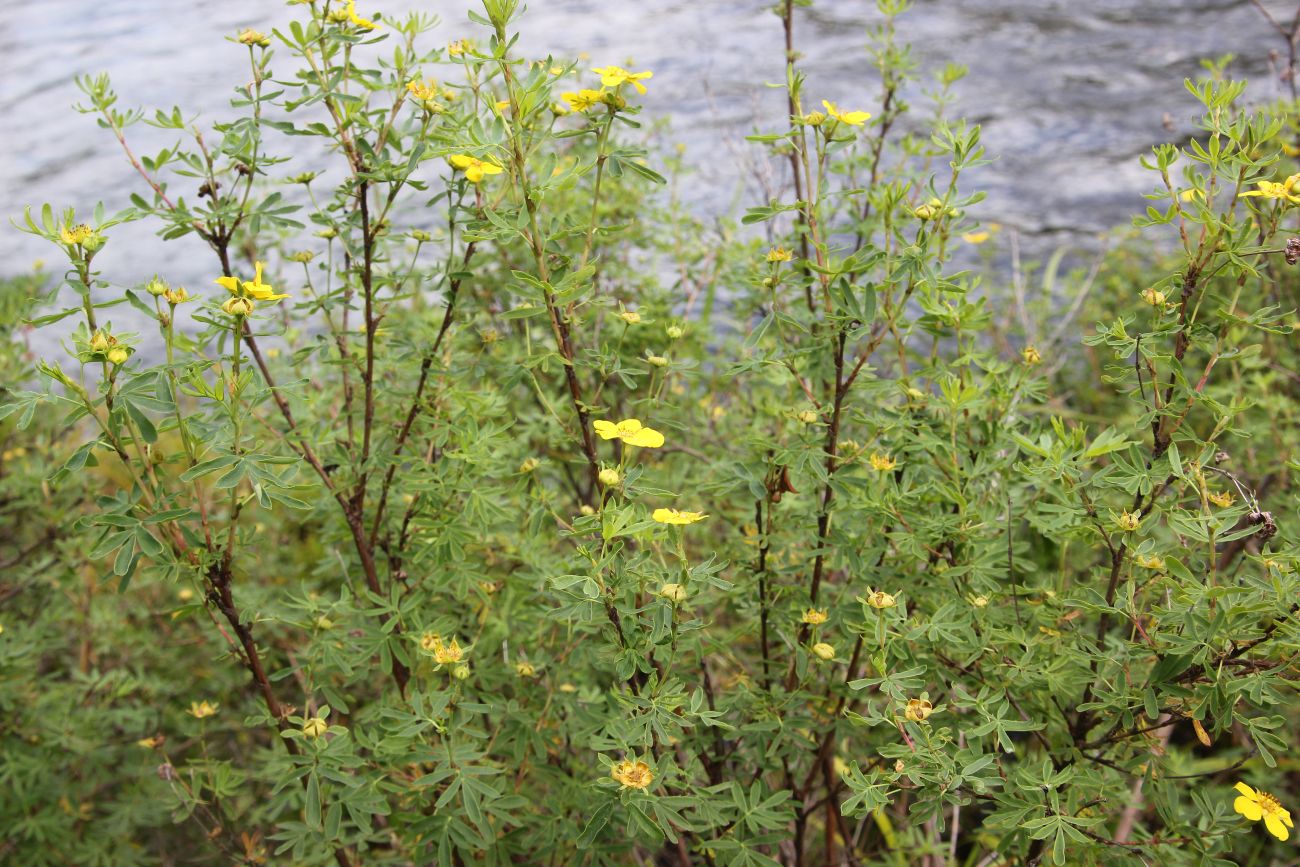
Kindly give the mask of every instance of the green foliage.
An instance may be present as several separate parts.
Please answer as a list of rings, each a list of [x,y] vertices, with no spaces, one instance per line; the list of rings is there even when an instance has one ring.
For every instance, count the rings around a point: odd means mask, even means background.
[[[517,3],[486,0],[472,40],[427,48],[428,16],[363,18],[352,4],[297,4],[289,26],[231,39],[251,64],[228,119],[203,126],[182,111],[121,110],[107,76],[82,78],[86,111],[121,142],[145,187],[119,215],[39,208],[19,226],[52,242],[69,266],[41,316],[42,275],[3,284],[0,326],[62,327],[63,347],[31,363],[15,338],[2,341],[0,539],[0,854],[16,863],[646,863],[772,864],[1263,863],[1290,850],[1232,811],[1239,779],[1293,804],[1297,630],[1295,277],[1292,272],[1294,104],[1255,108],[1217,66],[1187,90],[1205,111],[1201,135],[1144,159],[1154,184],[1136,236],[1090,276],[1043,267],[1044,304],[983,283],[970,251],[1001,236],[975,222],[965,172],[987,162],[978,128],[943,116],[962,68],[939,72],[928,117],[902,99],[917,71],[894,22],[909,4],[884,1],[870,51],[883,88],[874,119],[822,101],[787,57],[788,119],[750,137],[788,174],[792,186],[738,218],[705,225],[677,204],[687,170],[639,145],[639,72],[517,56]],[[95,269],[119,223],[150,220],[165,241],[193,234],[209,247],[213,286],[183,289],[160,278],[122,290]],[[139,122],[176,133],[176,145],[137,158],[128,133]],[[106,314],[128,303],[142,333],[114,329]],[[1060,324],[1059,286],[1088,286]],[[1066,327],[1081,311],[1100,321],[1082,339]]]

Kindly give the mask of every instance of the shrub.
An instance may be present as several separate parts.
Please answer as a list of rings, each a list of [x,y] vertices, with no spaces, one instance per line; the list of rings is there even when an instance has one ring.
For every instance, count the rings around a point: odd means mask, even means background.
[[[635,144],[648,71],[517,56],[515,0],[485,0],[473,35],[430,50],[428,16],[364,18],[353,4],[297,4],[298,20],[270,34],[238,33],[251,70],[227,120],[203,129],[181,112],[121,110],[106,76],[81,79],[88,111],[121,142],[147,189],[118,215],[43,207],[22,222],[68,259],[58,298],[78,303],[30,321],[74,328],[37,366],[44,387],[6,395],[6,451],[0,474],[7,523],[0,645],[4,854],[23,863],[647,863],[769,864],[1258,863],[1285,852],[1281,807],[1295,790],[1284,772],[1295,731],[1294,333],[1296,175],[1287,181],[1294,104],[1252,108],[1218,68],[1188,89],[1205,111],[1201,137],[1154,149],[1143,238],[1175,238],[1174,257],[1147,252],[1107,273],[1095,331],[1033,343],[1000,327],[997,304],[959,250],[990,241],[963,175],[986,161],[978,129],[942,116],[958,67],[939,73],[934,114],[924,119],[903,99],[914,71],[893,24],[907,3],[884,0],[872,50],[883,88],[876,115],[811,94],[792,51],[787,66],[788,119],[751,138],[789,169],[793,189],[715,228],[681,212],[675,192],[688,170]],[[124,289],[96,271],[96,254],[128,220],[153,220],[164,240],[196,235],[211,251],[212,286],[181,288],[167,275]],[[181,140],[149,158],[131,152],[129,128],[143,121]],[[123,303],[148,327],[134,335],[109,320]]]

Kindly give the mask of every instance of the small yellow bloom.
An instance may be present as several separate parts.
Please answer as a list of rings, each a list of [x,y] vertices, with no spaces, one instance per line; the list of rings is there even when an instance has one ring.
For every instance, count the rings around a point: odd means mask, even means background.
[[[1190,188],[1180,192],[1178,196],[1181,202],[1188,203],[1193,201],[1198,198],[1205,199],[1202,191],[1196,188]]]
[[[830,643],[820,642],[813,645],[811,649],[814,655],[824,661],[829,661],[834,659],[836,654],[835,648]]]
[[[237,41],[242,44],[250,47],[255,46],[266,48],[270,46],[270,39],[264,34],[252,28],[247,28],[239,32],[237,37]]]
[[[192,589],[188,588],[181,588],[178,592],[177,596],[182,603],[186,603],[190,601],[194,598],[194,593]]]
[[[1207,493],[1207,500],[1211,503],[1221,508],[1228,508],[1233,505],[1234,499],[1230,492],[1224,491],[1222,492]]]
[[[502,100],[498,100],[493,103],[493,108],[495,113],[500,114],[504,112],[510,105],[510,101],[507,99]]]
[[[449,665],[461,662],[465,653],[454,636],[449,644],[445,644],[440,635],[426,632],[421,636],[420,643],[421,649],[433,656],[435,662],[440,665]]]
[[[810,126],[819,127],[825,122],[826,118],[825,113],[818,111],[814,111],[806,114],[802,117],[802,122]]]
[[[1262,181],[1256,183],[1258,189],[1241,193],[1239,197],[1260,197],[1288,202],[1292,204],[1300,204],[1300,195],[1292,191],[1300,182],[1300,174],[1290,175],[1284,182]]]
[[[96,330],[89,341],[89,347],[93,353],[106,353],[110,347],[116,344],[116,339],[102,331]]]
[[[976,231],[961,234],[961,239],[967,243],[974,245],[979,245],[988,241],[991,236],[990,232],[986,231]]]
[[[676,605],[683,603],[688,597],[688,593],[686,589],[683,585],[676,583],[669,583],[662,586],[658,592],[659,596],[671,602]]]
[[[602,90],[582,89],[576,92],[565,92],[561,94],[561,98],[570,105],[571,110],[581,112],[602,104],[606,93]]]
[[[771,263],[788,262],[793,260],[794,256],[793,252],[780,246],[770,248],[766,256],[767,262]]]
[[[978,609],[983,609],[988,605],[989,601],[988,597],[985,595],[979,594],[981,595],[972,595],[969,599],[972,606]]]
[[[320,717],[313,717],[305,721],[302,728],[303,735],[309,739],[316,739],[328,732],[328,724],[326,720]]]
[[[933,711],[933,707],[931,702],[925,699],[909,699],[905,708],[905,716],[907,720],[918,723],[927,720]]]
[[[482,181],[484,176],[500,174],[503,170],[502,166],[490,158],[486,160],[463,154],[458,154],[450,157],[449,162],[456,168],[464,171],[467,180],[476,184]]]
[[[1115,520],[1120,529],[1127,532],[1132,532],[1139,528],[1141,521],[1140,513],[1124,511]]]
[[[653,78],[653,73],[649,71],[633,73],[615,65],[601,68],[593,68],[592,72],[600,75],[602,84],[606,87],[618,87],[625,83],[631,83],[641,95],[648,91],[641,81]]]
[[[253,299],[259,301],[276,301],[290,296],[286,294],[277,294],[271,285],[263,281],[264,262],[258,260],[255,264],[255,278],[251,281],[242,281],[232,276],[221,276],[214,281],[233,295]]]
[[[439,90],[436,83],[433,79],[423,80],[416,78],[406,84],[408,93],[415,99],[424,102],[428,102],[435,101],[439,95]]]
[[[897,466],[897,460],[887,454],[873,451],[868,459],[869,463],[874,470],[881,472],[886,472],[894,470]]]
[[[660,523],[672,525],[688,525],[702,520],[708,516],[704,513],[666,508],[658,508],[652,514],[653,520]]]
[[[517,676],[524,678],[531,678],[537,675],[537,671],[534,665],[526,661],[521,661],[514,664],[514,669]]]
[[[605,420],[598,420],[593,422],[593,427],[596,433],[603,439],[607,440],[617,438],[629,445],[646,448],[658,448],[664,445],[665,440],[661,433],[649,427],[644,427],[638,419],[626,419],[616,423]]]
[[[795,416],[797,420],[806,425],[814,425],[819,419],[819,414],[815,411],[810,409],[798,412]]]
[[[189,709],[185,712],[197,719],[202,719],[216,714],[219,708],[219,704],[215,703],[210,703],[205,700],[201,702],[192,702]]]
[[[641,315],[636,311],[623,309],[617,314],[626,324],[631,325],[639,324],[642,320]]]
[[[654,774],[649,765],[643,761],[627,759],[614,764],[610,776],[624,788],[645,789],[653,782]]]
[[[473,41],[469,39],[457,39],[448,44],[448,54],[454,57],[458,57],[468,52],[472,52],[475,46]]]
[[[619,471],[613,468],[604,468],[598,472],[598,479],[603,486],[611,487],[617,486],[622,481],[622,477]]]
[[[128,349],[120,345],[114,347],[109,350],[106,357],[109,363],[116,365],[120,365],[126,362],[130,358],[130,353]]]
[[[1148,304],[1154,307],[1163,307],[1167,299],[1165,293],[1152,287],[1148,287],[1141,294],[1142,299]]]
[[[801,618],[802,623],[810,625],[821,625],[828,621],[828,611],[809,608],[804,611]]]
[[[350,23],[362,30],[370,31],[377,28],[379,26],[374,22],[361,17],[357,13],[355,7],[355,0],[347,0],[346,14]]]
[[[65,226],[60,229],[59,235],[63,243],[70,245],[78,245],[83,244],[94,235],[94,230],[86,224],[78,224],[70,227]]]
[[[865,598],[867,603],[872,607],[878,610],[888,609],[896,606],[896,599],[893,595],[879,590],[869,592]]]
[[[863,124],[873,116],[868,112],[862,111],[842,112],[835,103],[823,100],[822,103],[828,115],[840,122],[850,126],[859,127],[865,125]]]
[[[540,465],[540,460],[535,457],[529,457],[522,462],[518,469],[519,474],[529,474],[536,470]]]
[[[1147,569],[1158,571],[1165,569],[1165,562],[1163,558],[1157,555],[1148,555],[1140,554],[1135,556],[1134,561],[1138,566]]]
[[[1275,797],[1262,791],[1256,790],[1243,782],[1237,782],[1234,788],[1241,794],[1234,800],[1234,810],[1250,821],[1258,821],[1262,818],[1269,833],[1282,841],[1286,841],[1290,835],[1289,828],[1294,827],[1290,813],[1282,807]]]
[[[1036,346],[1031,345],[1025,347],[1022,351],[1022,359],[1025,365],[1030,366],[1035,366],[1041,364],[1042,360],[1041,353]]]
[[[144,738],[136,741],[137,745],[146,749],[154,749],[163,743],[165,739],[163,735],[155,735],[155,736]]]

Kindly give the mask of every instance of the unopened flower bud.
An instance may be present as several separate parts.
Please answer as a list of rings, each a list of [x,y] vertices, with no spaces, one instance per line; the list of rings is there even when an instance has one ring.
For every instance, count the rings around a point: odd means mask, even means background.
[[[606,468],[599,471],[598,478],[601,484],[607,487],[617,486],[622,481],[622,477],[618,470],[613,468]]]

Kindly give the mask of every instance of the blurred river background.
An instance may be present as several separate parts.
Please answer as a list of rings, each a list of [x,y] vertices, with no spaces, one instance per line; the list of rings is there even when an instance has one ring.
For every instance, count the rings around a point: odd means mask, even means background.
[[[1155,143],[1183,140],[1195,131],[1196,105],[1182,81],[1201,72],[1201,59],[1232,53],[1231,75],[1251,79],[1250,97],[1263,102],[1284,94],[1270,52],[1286,44],[1248,0],[918,0],[899,21],[899,40],[909,42],[927,81],[949,61],[970,67],[946,115],[982,124],[984,146],[996,161],[965,178],[963,189],[988,191],[971,216],[1014,228],[1026,252],[1043,256],[1056,248],[1094,249],[1100,232],[1129,222],[1152,183],[1137,161]],[[297,9],[272,0],[40,0],[0,0],[0,270],[9,274],[27,270],[37,258],[61,270],[57,249],[9,225],[27,205],[75,206],[84,215],[101,199],[110,213],[128,206],[131,192],[148,193],[109,131],[70,107],[81,99],[73,78],[108,71],[122,107],[172,108],[206,121],[231,117],[232,88],[248,78],[246,50],[226,39],[247,26],[268,32],[296,17]],[[743,141],[748,133],[781,129],[785,112],[784,91],[766,85],[784,80],[781,20],[761,0],[532,0],[519,23],[520,51],[531,57],[590,55],[590,64],[654,70],[643,118],[672,118],[670,127],[655,134],[651,146],[665,152],[681,143],[692,172],[683,191],[684,204],[702,214],[736,214],[767,199],[754,175],[766,163],[760,146]],[[865,49],[868,31],[881,21],[872,0],[818,0],[797,12],[796,40],[812,106],[827,97],[847,108],[878,111],[879,85]],[[193,287],[211,283],[214,257],[195,236],[164,243],[146,220],[115,229],[95,264],[114,285],[137,286],[155,273]],[[413,9],[436,14],[441,23],[426,45],[484,33],[465,16],[471,0],[359,0],[361,14],[399,16]],[[127,132],[138,155],[153,153],[176,138],[140,123]],[[1274,17],[1288,25],[1298,9],[1294,1],[1265,0]],[[313,167],[311,153],[272,169],[277,179]],[[929,110],[920,90],[906,95],[919,115]],[[283,154],[295,142],[270,132],[272,147]],[[118,307],[113,319],[129,318],[129,307]]]

